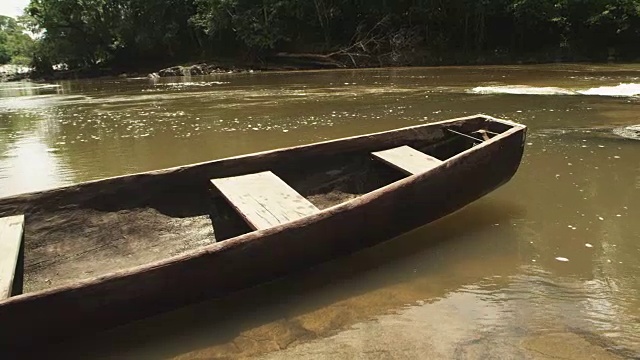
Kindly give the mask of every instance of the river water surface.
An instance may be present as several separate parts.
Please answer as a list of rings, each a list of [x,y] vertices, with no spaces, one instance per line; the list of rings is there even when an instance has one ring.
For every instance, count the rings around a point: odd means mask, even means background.
[[[401,69],[235,74],[185,78],[63,81],[55,84],[12,83],[0,85],[0,196],[50,188],[72,183],[424,123],[480,113],[521,122],[529,127],[525,156],[517,174],[509,184],[451,216],[380,245],[269,284],[219,300],[202,303],[63,345],[49,353],[67,358],[169,358],[192,359],[227,358],[355,358],[484,359],[488,358],[547,359],[640,359],[640,140],[620,136],[625,128],[640,123],[640,65],[545,65],[529,66]]]

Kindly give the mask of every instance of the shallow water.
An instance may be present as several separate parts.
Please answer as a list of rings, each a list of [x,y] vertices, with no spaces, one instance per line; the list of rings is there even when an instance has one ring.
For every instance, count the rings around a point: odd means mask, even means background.
[[[81,80],[47,84],[13,83],[0,85],[0,196],[153,169],[481,113],[522,122],[530,127],[523,164],[515,178],[507,185],[456,214],[388,242],[282,280],[223,299],[199,304],[98,335],[92,339],[67,343],[53,351],[69,357],[172,358],[253,357],[280,358],[535,358],[540,359],[631,358],[640,356],[640,174],[640,141],[618,136],[619,129],[640,123],[640,65],[544,65],[530,66],[403,69],[240,74],[168,79]]]

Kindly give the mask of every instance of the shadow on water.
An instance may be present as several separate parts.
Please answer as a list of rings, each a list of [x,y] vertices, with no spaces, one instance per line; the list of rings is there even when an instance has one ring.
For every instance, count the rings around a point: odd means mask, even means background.
[[[397,293],[378,304],[370,303],[357,305],[346,315],[340,313],[338,319],[318,319],[318,321],[331,321],[331,325],[313,329],[302,324],[298,318],[324,309],[334,304],[399,285],[419,281],[425,272],[436,272],[445,266],[439,256],[456,248],[473,246],[474,239],[467,234],[485,231],[498,222],[507,222],[522,215],[524,209],[516,202],[487,200],[475,203],[462,210],[439,221],[382,244],[281,279],[222,298],[197,304],[82,339],[76,339],[45,350],[49,357],[77,358],[121,356],[135,351],[135,357],[162,357],[175,356],[204,348],[223,347],[229,357],[243,350],[232,344],[234,339],[245,331],[277,322],[289,333],[281,347],[323,337],[376,316],[395,311],[420,299],[425,295],[410,291]],[[443,289],[437,286],[430,288],[429,297],[434,300],[465,285],[466,282],[448,283]],[[516,252],[515,235],[499,241],[500,252]],[[511,256],[506,267],[509,274],[517,271],[517,256]],[[490,269],[472,274],[470,281],[492,276]],[[496,249],[484,249],[483,262]],[[306,299],[299,302],[297,298]]]

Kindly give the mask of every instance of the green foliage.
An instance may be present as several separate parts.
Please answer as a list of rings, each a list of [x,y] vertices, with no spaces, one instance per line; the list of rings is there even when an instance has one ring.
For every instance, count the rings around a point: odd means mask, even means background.
[[[8,63],[11,59],[11,54],[9,49],[7,45],[7,34],[4,32],[0,31],[0,64],[4,64]]]
[[[50,44],[56,61],[64,62],[71,67],[94,67],[103,62],[110,60],[110,56],[117,45],[115,34],[121,20],[119,4],[114,0],[32,0],[26,11],[38,27],[45,30],[41,41]]]
[[[294,0],[196,0],[198,12],[192,18],[192,23],[210,36],[219,33],[227,33],[231,29],[238,40],[250,48],[259,50],[274,49],[278,43],[290,40],[288,28],[297,23],[296,15],[298,14],[298,1]]]
[[[134,67],[145,64],[188,60],[202,56],[249,54],[260,56],[273,51],[311,51],[315,49],[348,55],[355,60],[360,55],[403,62],[406,54],[424,54],[431,59],[452,58],[460,54],[467,58],[489,54],[507,54],[513,56],[540,53],[549,53],[594,59],[605,59],[611,48],[629,59],[640,55],[640,0],[294,0],[31,0],[24,22],[31,30],[40,30],[42,35],[36,47],[0,36],[0,61],[4,61],[18,49],[20,54],[32,52],[34,64],[44,68],[56,63],[64,63],[70,68],[92,68],[102,66]]]
[[[5,64],[10,62],[18,64],[25,64],[25,59],[29,58],[33,50],[33,41],[30,36],[25,33],[25,28],[15,19],[5,16],[0,16],[0,64]]]

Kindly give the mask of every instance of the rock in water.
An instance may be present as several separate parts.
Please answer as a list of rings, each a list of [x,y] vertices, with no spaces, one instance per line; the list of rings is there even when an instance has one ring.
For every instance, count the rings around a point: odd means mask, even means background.
[[[162,69],[157,72],[159,76],[163,77],[178,76],[182,76],[184,75],[182,66],[173,66],[175,67],[165,68],[167,69]]]
[[[205,73],[203,70],[203,65],[192,65],[192,66],[187,69],[189,70],[187,70],[190,75],[204,75]]]

